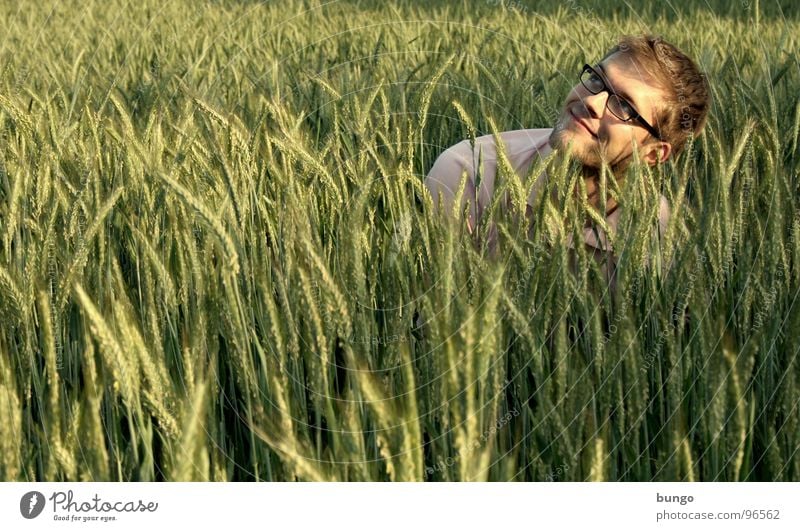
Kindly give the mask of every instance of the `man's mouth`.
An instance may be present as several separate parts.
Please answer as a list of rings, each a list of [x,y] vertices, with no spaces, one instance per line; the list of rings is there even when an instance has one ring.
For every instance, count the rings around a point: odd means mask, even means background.
[[[590,129],[587,123],[583,119],[578,117],[573,113],[571,109],[569,109],[569,113],[571,117],[577,124],[594,138],[596,139],[597,135]]]

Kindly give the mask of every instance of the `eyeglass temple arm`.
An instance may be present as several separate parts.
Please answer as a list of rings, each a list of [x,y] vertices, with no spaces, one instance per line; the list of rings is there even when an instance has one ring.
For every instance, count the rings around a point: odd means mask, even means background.
[[[636,120],[640,123],[657,139],[661,141],[662,139],[660,135],[642,116],[637,113]]]

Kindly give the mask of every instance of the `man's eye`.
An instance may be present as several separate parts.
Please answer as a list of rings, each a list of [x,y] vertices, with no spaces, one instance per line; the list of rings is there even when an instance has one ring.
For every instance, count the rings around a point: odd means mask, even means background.
[[[635,111],[634,110],[631,104],[625,100],[619,97],[620,105],[621,106],[623,111],[627,114],[631,114]]]

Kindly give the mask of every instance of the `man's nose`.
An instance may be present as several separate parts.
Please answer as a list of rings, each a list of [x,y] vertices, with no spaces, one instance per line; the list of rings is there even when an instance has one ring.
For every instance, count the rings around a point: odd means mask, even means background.
[[[593,94],[585,91],[581,99],[583,104],[592,118],[598,119],[603,116],[608,97],[608,93],[604,90],[597,94]]]

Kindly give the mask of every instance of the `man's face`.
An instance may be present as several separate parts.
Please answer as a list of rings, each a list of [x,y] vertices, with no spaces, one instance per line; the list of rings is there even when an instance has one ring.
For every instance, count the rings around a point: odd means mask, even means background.
[[[668,157],[670,150],[669,144],[657,141],[637,120],[624,121],[618,118],[605,107],[609,92],[593,94],[578,81],[566,98],[563,111],[555,125],[550,138],[550,147],[566,149],[572,141],[572,153],[586,166],[599,167],[603,158],[613,167],[626,160],[632,153],[634,140],[639,147],[639,151],[644,161],[651,164]],[[664,102],[664,92],[625,54],[617,52],[593,67],[603,79],[607,87],[626,99],[647,122],[654,125],[656,111]]]

